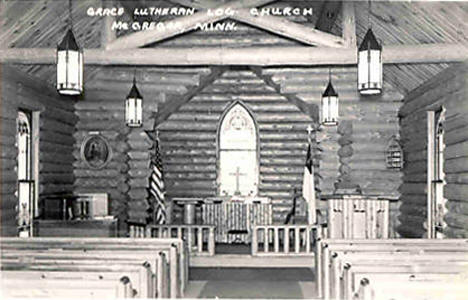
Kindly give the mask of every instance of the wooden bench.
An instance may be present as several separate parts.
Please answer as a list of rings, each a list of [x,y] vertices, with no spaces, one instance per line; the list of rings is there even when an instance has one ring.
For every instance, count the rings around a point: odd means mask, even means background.
[[[424,274],[403,274],[396,276],[398,274],[393,274],[391,284],[388,284],[388,278],[375,279],[370,281],[366,278],[362,278],[358,291],[353,299],[371,300],[378,299],[389,299],[399,300],[408,299],[421,300],[434,299],[457,300],[466,299],[467,280],[466,276],[443,274],[434,274],[426,273]]]
[[[344,271],[350,269],[356,270],[355,266],[367,263],[371,266],[378,266],[390,265],[396,254],[403,258],[401,255],[413,256],[414,259],[408,258],[398,263],[406,265],[424,264],[428,262],[433,262],[434,256],[442,258],[446,257],[448,263],[454,264],[458,263],[447,258],[447,254],[453,254],[458,253],[457,259],[462,263],[466,261],[466,256],[464,255],[468,250],[468,245],[467,240],[458,239],[456,240],[428,240],[406,239],[394,239],[390,240],[320,240],[316,257],[319,292],[319,296],[323,296],[326,299],[333,297],[349,296],[351,287],[343,285]],[[432,257],[428,256],[424,260],[420,255],[432,255]],[[355,260],[352,260],[352,255],[356,255],[359,253]],[[344,262],[345,254],[348,260]],[[418,261],[417,257],[421,257]]]
[[[0,296],[2,299],[25,298],[44,298],[67,299],[121,299],[134,297],[134,291],[130,279],[125,276],[118,279],[99,279],[101,280],[82,278],[76,278],[76,275],[71,273],[66,273],[64,277],[60,278],[37,277],[25,276],[25,272],[27,275],[31,272],[2,271],[1,287]],[[73,275],[73,278],[67,277],[69,274]]]
[[[41,265],[47,265],[64,266],[69,265],[92,266],[99,266],[103,265],[107,267],[124,266],[141,266],[142,262],[150,269],[151,273],[148,294],[146,297],[151,298],[156,297],[161,298],[165,298],[169,297],[169,280],[168,267],[164,253],[137,253],[139,254],[118,251],[106,252],[100,252],[64,251],[49,250],[40,252],[6,250],[1,253],[2,262],[11,264],[24,265],[28,264],[34,266]]]
[[[162,251],[168,251],[168,257],[170,272],[170,297],[174,298],[183,296],[185,286],[188,279],[188,271],[186,250],[183,241],[179,239],[145,239],[111,238],[100,239],[92,238],[32,238],[28,239],[8,238],[1,238],[2,249],[20,250],[45,251],[53,249],[66,252],[71,251],[93,252],[96,254],[100,251],[114,252],[119,251],[126,251],[131,254],[135,254],[145,252],[156,254]]]

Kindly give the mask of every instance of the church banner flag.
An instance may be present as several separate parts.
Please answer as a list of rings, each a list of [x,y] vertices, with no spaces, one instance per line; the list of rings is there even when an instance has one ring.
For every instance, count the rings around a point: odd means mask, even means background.
[[[304,168],[303,183],[302,192],[303,196],[307,203],[308,211],[308,224],[316,224],[316,201],[315,188],[314,175],[312,153],[311,146],[309,142],[308,148],[305,166]]]
[[[155,140],[155,151],[151,161],[151,169],[152,171],[150,179],[150,193],[152,198],[154,218],[154,222],[157,224],[165,224],[167,216],[166,215],[165,192],[165,188],[164,184],[162,162],[160,150],[160,143],[158,135]]]

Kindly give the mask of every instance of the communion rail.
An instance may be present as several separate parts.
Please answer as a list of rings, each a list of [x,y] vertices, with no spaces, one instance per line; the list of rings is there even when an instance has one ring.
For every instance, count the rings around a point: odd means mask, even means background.
[[[177,225],[173,224],[163,225],[153,225],[133,224],[129,224],[129,231],[130,237],[159,238],[181,238],[186,242],[190,255],[198,255],[213,256],[215,253],[215,226],[209,225]]]
[[[320,225],[254,225],[252,233],[252,241],[251,252],[253,256],[280,255],[311,255],[314,251],[318,239],[322,238],[323,234],[323,227]]]

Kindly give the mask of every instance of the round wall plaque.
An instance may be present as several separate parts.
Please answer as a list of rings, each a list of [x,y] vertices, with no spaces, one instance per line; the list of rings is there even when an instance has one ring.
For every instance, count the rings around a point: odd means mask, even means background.
[[[81,149],[81,157],[84,162],[90,167],[96,169],[102,168],[110,161],[112,153],[108,142],[103,136],[96,134],[91,134],[82,142]]]

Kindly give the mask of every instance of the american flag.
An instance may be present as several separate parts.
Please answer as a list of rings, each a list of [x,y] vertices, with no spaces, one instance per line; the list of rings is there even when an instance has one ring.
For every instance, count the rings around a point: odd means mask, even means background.
[[[158,135],[156,133],[154,154],[151,161],[151,167],[152,171],[150,179],[150,194],[153,199],[152,203],[154,208],[154,220],[156,224],[166,224],[166,216],[165,193],[165,188],[163,178],[163,173],[162,162],[159,144],[160,144]]]
[[[316,215],[315,211],[316,207],[316,200],[315,189],[314,174],[311,144],[309,142],[306,160],[304,171],[303,182],[303,188],[302,190],[303,196],[306,201],[308,205],[308,220],[309,224],[316,224]]]

